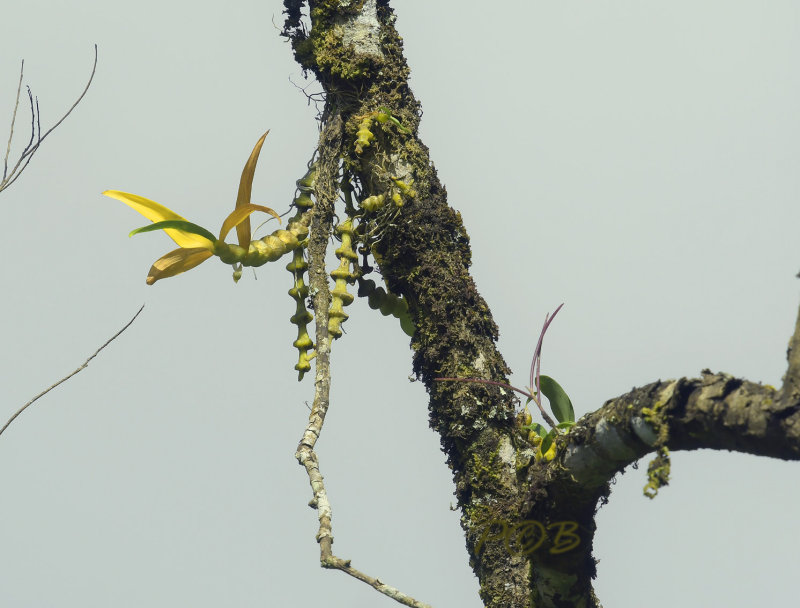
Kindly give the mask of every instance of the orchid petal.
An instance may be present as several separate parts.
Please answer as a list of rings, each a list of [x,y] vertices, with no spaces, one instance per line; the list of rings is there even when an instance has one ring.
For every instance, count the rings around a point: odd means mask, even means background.
[[[239,188],[236,201],[236,208],[249,204],[251,199],[252,185],[255,170],[259,155],[265,139],[270,130],[268,130],[258,141],[245,165],[241,175]],[[240,246],[246,248],[248,247],[251,239],[251,227],[249,216],[236,225],[238,241]]]
[[[111,190],[106,190],[103,194],[122,202],[153,222],[169,220],[180,220],[187,221],[182,216],[152,200],[134,194]],[[173,228],[165,230],[166,234],[176,242],[179,246],[187,248],[198,247],[204,247],[206,239],[197,235],[183,232]]]
[[[152,266],[145,282],[149,285],[154,284],[157,280],[174,276],[196,267],[201,263],[212,256],[212,252],[203,247],[199,248],[179,248],[168,253],[157,260]]]
[[[200,237],[208,243],[201,246],[201,247],[212,251],[216,240],[213,234],[201,226],[185,220],[165,220],[138,228],[130,232],[128,236],[153,231],[175,229],[193,237]]]
[[[224,241],[231,229],[237,226],[237,232],[240,225],[246,220],[249,228],[249,216],[256,211],[261,211],[269,214],[281,221],[280,216],[272,209],[264,206],[252,204],[244,204],[246,205],[237,206],[224,221],[220,231],[219,240]],[[241,247],[249,247],[250,241],[249,241]],[[250,238],[248,231],[248,239]]]

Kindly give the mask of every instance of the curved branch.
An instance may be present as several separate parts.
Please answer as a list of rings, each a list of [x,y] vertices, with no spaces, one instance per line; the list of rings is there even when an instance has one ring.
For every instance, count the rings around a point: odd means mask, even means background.
[[[526,519],[551,521],[555,518],[576,522],[580,545],[576,550],[564,555],[541,550],[532,565],[536,593],[546,606],[546,597],[577,603],[594,599],[591,582],[596,572],[592,551],[595,510],[608,494],[608,484],[615,475],[650,453],[667,449],[655,459],[664,470],[648,486],[656,490],[668,480],[668,461],[663,456],[669,451],[705,449],[727,450],[788,460],[800,460],[800,400],[797,389],[798,351],[800,328],[799,322],[790,343],[788,371],[781,389],[705,370],[700,377],[656,382],[633,390],[606,402],[603,407],[581,419],[560,442],[556,466],[531,468],[529,472],[530,492],[522,507]]]
[[[90,362],[104,349],[131,325],[143,310],[144,306],[143,304],[132,318],[116,333],[102,345],[76,369],[47,388],[35,396],[15,412],[4,425],[0,430],[0,436],[19,415],[40,398],[87,367]]]
[[[570,433],[570,444],[565,450],[563,463],[578,482],[590,487],[609,480],[618,472],[663,444],[671,450],[720,449],[767,456],[789,460],[800,460],[800,416],[797,403],[779,402],[776,388],[733,377],[723,373],[714,374],[705,369],[701,378],[661,381],[639,388],[609,401],[601,408],[577,423]]]

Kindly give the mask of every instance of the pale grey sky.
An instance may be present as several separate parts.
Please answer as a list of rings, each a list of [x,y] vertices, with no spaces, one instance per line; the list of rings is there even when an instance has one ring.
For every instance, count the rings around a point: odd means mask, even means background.
[[[232,207],[242,166],[260,133],[271,128],[256,175],[253,200],[284,211],[316,142],[315,112],[294,85],[303,79],[279,33],[281,2],[193,3],[28,0],[5,7],[0,25],[0,139],[7,134],[21,58],[47,127],[70,105],[88,77],[95,42],[100,56],[95,82],[78,110],[48,139],[19,182],[0,195],[3,300],[0,318],[3,420],[34,394],[77,366],[146,302],[141,318],[83,372],[32,407],[0,438],[0,606],[28,608],[317,605],[355,608],[397,605],[360,583],[318,567],[317,524],[306,475],[293,458],[312,396],[311,378],[297,384],[289,277],[282,262],[232,284],[229,268],[216,262],[148,288],[143,281],[152,262],[174,246],[163,234],[125,236],[144,220],[100,191],[114,188],[147,196],[213,230]],[[489,3],[409,0],[395,3],[416,93],[423,105],[422,136],[472,239],[474,275],[501,328],[501,349],[522,385],[544,313],[566,302],[545,343],[543,367],[567,389],[580,416],[636,385],[711,368],[779,386],[800,296],[800,205],[800,75],[800,10],[793,1],[504,2],[500,13]],[[412,383],[408,340],[395,324],[357,301],[334,349],[332,407],[318,451],[334,511],[335,551],[359,568],[436,607],[480,607],[456,513],[450,512],[453,486],[435,435],[427,426],[427,398],[420,384]],[[595,554],[600,560],[596,590],[607,608],[782,605],[791,597],[798,524],[798,464],[706,451],[673,455],[673,481],[653,502],[641,496],[647,462],[620,477],[598,519]],[[23,110],[15,151],[27,136]]]

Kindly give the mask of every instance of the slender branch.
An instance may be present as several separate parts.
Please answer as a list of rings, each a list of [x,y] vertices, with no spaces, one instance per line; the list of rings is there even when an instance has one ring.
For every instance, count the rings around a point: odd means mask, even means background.
[[[381,593],[393,599],[401,604],[415,608],[431,608],[431,606],[406,595],[397,589],[383,583],[380,579],[371,577],[350,566],[350,560],[343,560],[332,556],[329,563],[325,564],[325,567],[338,569],[351,576],[361,581],[366,583]]]
[[[41,126],[40,122],[38,98],[34,99],[30,87],[26,87],[29,99],[29,103],[31,115],[31,132],[29,141],[26,145],[20,158],[14,168],[12,169],[10,181],[0,182],[0,192],[11,184],[27,167],[33,157],[33,153],[26,156],[27,151],[30,149],[37,134],[41,134]],[[20,165],[24,158],[24,164]]]
[[[87,367],[90,361],[93,359],[132,324],[142,311],[145,305],[142,305],[135,315],[116,333],[101,346],[76,369],[66,376],[62,378],[43,391],[38,394],[14,413],[0,430],[0,436],[17,417],[31,405],[43,396]]]
[[[7,175],[8,163],[8,159],[10,152],[16,118],[19,102],[24,70],[24,58],[21,63],[21,67],[13,114],[11,123],[7,148],[4,159],[3,182]]]
[[[31,138],[28,144],[23,151],[9,174],[7,165],[12,139],[17,107],[15,107],[4,165],[3,179],[0,183],[0,192],[7,188],[17,180],[27,166],[34,155],[48,135],[60,125],[72,112],[85,96],[93,80],[96,71],[98,56],[97,44],[94,45],[95,54],[93,66],[90,76],[83,91],[65,114],[49,129],[42,136],[41,132],[40,117],[38,102],[38,98],[34,99],[28,87],[32,115]],[[17,106],[19,101],[19,87],[17,97]],[[20,88],[22,80],[22,71],[21,69],[20,82]]]
[[[333,218],[333,197],[323,189],[332,181],[332,171],[327,149],[322,146],[330,126],[320,135],[320,151],[321,155],[316,183],[316,203],[312,212],[312,222],[308,248],[309,258],[309,278],[316,326],[315,393],[309,421],[295,455],[301,465],[305,467],[313,492],[313,498],[309,504],[318,510],[319,528],[316,540],[320,543],[321,559],[323,563],[332,556],[332,545],[331,510],[314,446],[321,433],[329,405],[330,377],[329,357],[331,339],[328,332],[328,312],[331,300],[324,260]]]

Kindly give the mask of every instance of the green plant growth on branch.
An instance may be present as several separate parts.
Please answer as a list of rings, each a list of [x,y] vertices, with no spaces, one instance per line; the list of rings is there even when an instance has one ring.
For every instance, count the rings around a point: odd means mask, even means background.
[[[251,240],[249,216],[257,210],[278,217],[277,211],[250,203],[250,189],[263,136],[245,165],[234,210],[226,217],[218,236],[148,199],[116,191],[106,191],[155,223],[132,233],[162,229],[180,246],[154,263],[147,283],[181,274],[215,255],[233,267],[236,279],[244,266],[258,266],[291,254],[292,287],[289,292],[297,308],[290,321],[298,327],[296,370],[301,378],[314,367],[314,401],[296,456],[308,474],[319,524],[320,565],[341,570],[408,606],[426,605],[353,567],[352,561],[333,554],[332,512],[315,448],[330,405],[330,343],[343,335],[354,286],[370,307],[397,318],[412,344],[414,374],[428,389],[431,427],[438,433],[453,476],[470,565],[478,578],[482,602],[489,608],[600,606],[591,585],[597,571],[593,548],[596,509],[607,500],[614,475],[654,453],[646,490],[651,494],[668,481],[670,451],[712,447],[796,460],[800,455],[800,324],[795,328],[784,385],[779,391],[720,373],[654,382],[614,398],[576,421],[572,403],[559,382],[539,372],[543,336],[559,309],[547,317],[534,353],[529,386],[525,391],[508,384],[509,369],[497,348],[498,329],[469,272],[472,251],[460,214],[450,207],[425,144],[418,138],[421,107],[408,85],[409,70],[388,0],[284,0],[284,32],[302,69],[320,82],[325,102],[313,164],[299,181],[291,206],[296,210],[287,225],[261,240]],[[329,242],[336,241],[337,268],[325,268]],[[534,422],[527,406],[534,402],[550,429]],[[224,239],[235,226],[239,243],[229,245]],[[514,392],[526,395],[527,403],[519,412]],[[386,288],[366,276],[377,269]],[[543,395],[555,420],[544,410]]]

